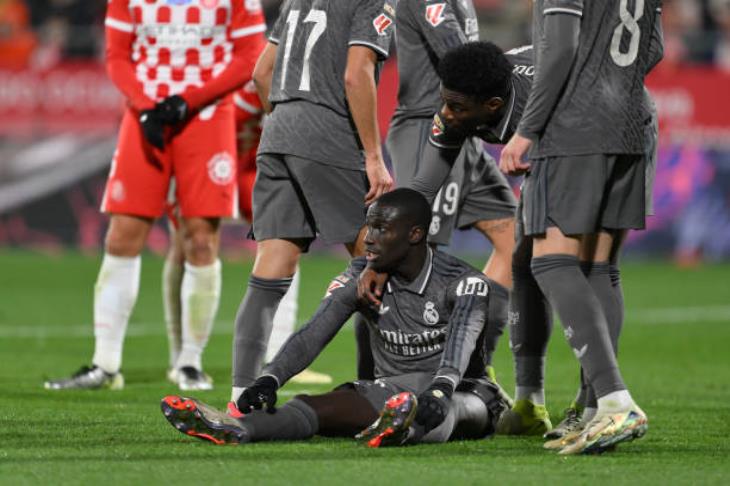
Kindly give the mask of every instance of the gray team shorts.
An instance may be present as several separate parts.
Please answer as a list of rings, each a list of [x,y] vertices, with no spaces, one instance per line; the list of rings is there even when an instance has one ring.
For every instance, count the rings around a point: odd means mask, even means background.
[[[349,243],[354,242],[365,223],[366,208],[364,203],[369,185],[365,171],[343,169],[292,155],[263,153],[257,156],[257,174],[253,191],[253,237],[259,241],[270,239],[303,239],[310,242],[318,237],[327,243]],[[303,250],[307,252],[308,244]]]
[[[433,374],[429,373],[412,373],[390,377],[384,377],[374,380],[359,380],[351,382],[338,386],[335,390],[353,389],[369,401],[376,411],[380,411],[384,406],[386,401],[394,395],[403,392],[411,392],[417,395],[427,389],[433,378]]]
[[[590,234],[605,229],[643,229],[645,225],[645,214],[646,188],[645,184],[646,160],[644,155],[600,155],[589,155],[540,158],[532,161],[530,171],[524,180],[522,196],[523,200],[522,220],[525,235],[545,234],[547,227],[556,226],[566,235]]]
[[[454,228],[465,229],[482,220],[494,220],[514,217],[516,200],[505,178],[498,169],[495,160],[484,151],[480,140],[472,138],[464,146],[441,190],[434,201],[432,220],[429,236],[429,242],[448,246]],[[407,119],[399,118],[394,120],[390,127],[386,144],[393,164],[397,187],[406,187],[416,174],[429,137],[432,123],[432,118],[415,118]]]

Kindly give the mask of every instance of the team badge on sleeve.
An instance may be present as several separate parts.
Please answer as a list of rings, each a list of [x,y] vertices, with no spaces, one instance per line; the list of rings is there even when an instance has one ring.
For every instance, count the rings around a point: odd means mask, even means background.
[[[434,27],[436,27],[442,23],[445,19],[443,14],[445,9],[446,3],[435,3],[437,4],[428,5],[426,8],[426,12],[425,16],[427,21]]]
[[[384,14],[381,14],[373,20],[373,25],[379,36],[380,35],[385,35],[388,28],[393,22],[391,18]]]
[[[457,296],[471,295],[482,296],[486,296],[488,292],[488,284],[484,279],[477,277],[468,277],[458,283],[456,291]]]
[[[330,283],[324,296],[324,298],[330,297],[335,290],[345,287],[345,284],[351,279],[344,275],[340,275],[334,278]]]

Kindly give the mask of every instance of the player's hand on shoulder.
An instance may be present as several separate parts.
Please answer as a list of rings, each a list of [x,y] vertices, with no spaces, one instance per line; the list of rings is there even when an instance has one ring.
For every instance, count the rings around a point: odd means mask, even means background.
[[[164,149],[165,142],[164,137],[164,123],[160,117],[157,109],[143,110],[139,116],[139,123],[145,140],[152,145],[160,150]]]
[[[369,205],[383,194],[390,191],[393,186],[393,180],[386,167],[381,154],[366,155],[366,161],[365,159],[366,172],[370,187],[369,191],[365,197],[365,204]]]
[[[252,409],[261,410],[265,405],[267,413],[275,413],[276,409],[275,407],[277,399],[276,391],[279,385],[276,379],[272,376],[265,375],[257,379],[252,386],[245,388],[237,402],[237,408],[244,414],[250,413]]]
[[[503,173],[514,176],[523,174],[529,170],[530,166],[528,162],[522,161],[532,144],[531,140],[517,133],[516,132],[502,150],[499,163],[499,168]]]
[[[383,293],[383,289],[389,275],[385,273],[379,273],[370,268],[366,267],[362,272],[358,278],[357,287],[357,292],[358,300],[365,304],[378,308],[381,304],[381,297]]]
[[[417,410],[415,420],[419,425],[422,425],[427,433],[440,425],[446,418],[448,414],[451,397],[453,393],[453,385],[445,380],[436,379],[429,388],[420,394],[417,398]]]
[[[165,124],[175,126],[185,121],[188,115],[189,108],[187,103],[183,97],[179,95],[172,95],[157,104],[155,108],[161,121]]]

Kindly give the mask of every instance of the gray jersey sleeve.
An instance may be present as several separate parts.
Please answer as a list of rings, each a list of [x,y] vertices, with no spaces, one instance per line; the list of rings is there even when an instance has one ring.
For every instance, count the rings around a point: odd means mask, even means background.
[[[441,0],[410,0],[408,4],[414,19],[418,24],[423,37],[436,56],[440,59],[450,50],[467,42],[463,29],[450,2],[445,2]]]
[[[385,60],[388,56],[392,34],[395,28],[395,10],[391,0],[361,0],[356,3],[349,42],[349,46],[359,45],[369,47],[377,53],[379,61]]]
[[[436,113],[433,119],[429,142],[424,148],[421,163],[418,164],[418,168],[416,173],[407,186],[422,194],[431,204],[446,180],[459,154],[466,137],[449,130],[447,126],[443,121],[439,113]]]
[[[353,262],[347,271],[333,279],[329,285],[327,291],[316,312],[304,326],[287,340],[272,361],[263,368],[262,375],[273,376],[281,386],[312,363],[321,352],[357,309],[357,279],[364,266],[364,258],[361,263],[358,259]]]
[[[647,73],[651,71],[663,58],[664,54],[664,42],[661,18],[661,4],[657,9],[658,16],[656,15],[649,47],[650,56],[649,56]]]
[[[479,337],[486,323],[488,312],[488,283],[486,278],[475,275],[467,275],[450,286],[449,290],[450,298],[454,300],[452,310],[449,320],[449,333],[439,367],[435,375],[434,380],[441,378],[451,381],[455,388],[461,380],[468,366],[472,354],[476,348]]]
[[[275,23],[269,34],[268,39],[271,43],[278,45],[285,25],[289,9],[290,11],[291,0],[285,0],[280,7],[279,14]]]
[[[537,61],[533,84],[525,109],[517,130],[520,135],[533,139],[537,138],[543,130],[563,90],[577,52],[580,29],[580,17],[582,10],[582,1],[549,0],[545,2],[543,33],[537,43]]]

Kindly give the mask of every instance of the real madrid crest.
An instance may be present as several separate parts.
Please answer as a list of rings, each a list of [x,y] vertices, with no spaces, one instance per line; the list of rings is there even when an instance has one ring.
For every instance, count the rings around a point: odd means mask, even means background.
[[[439,314],[435,307],[434,303],[430,301],[426,301],[425,308],[423,314],[423,318],[425,323],[429,325],[436,325],[439,320]]]

